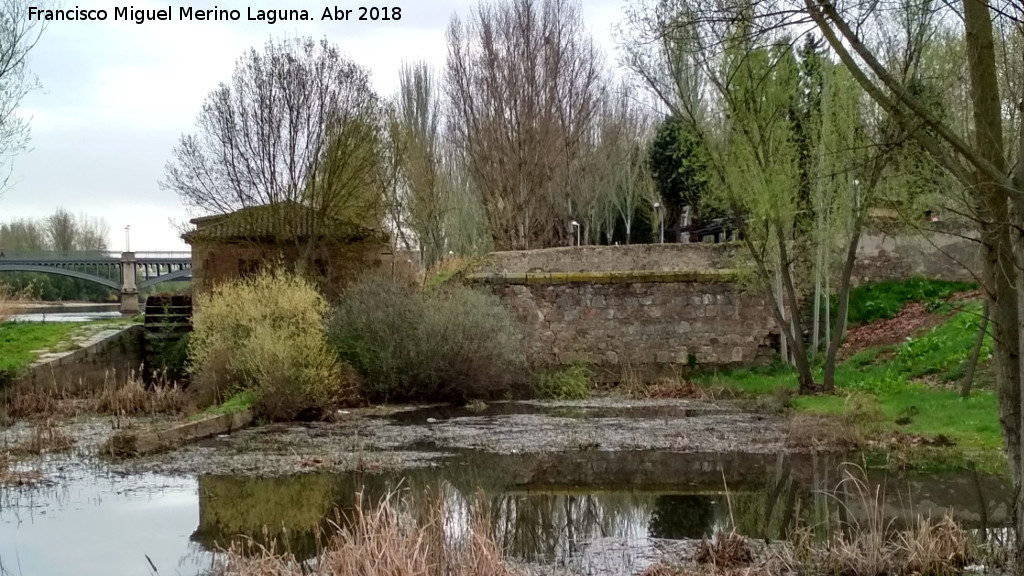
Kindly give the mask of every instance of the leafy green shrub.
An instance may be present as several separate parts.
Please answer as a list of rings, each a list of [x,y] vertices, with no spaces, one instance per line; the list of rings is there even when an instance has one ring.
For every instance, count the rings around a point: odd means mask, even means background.
[[[374,273],[364,277],[348,288],[339,301],[329,328],[329,340],[341,359],[354,367],[361,377],[364,396],[375,401],[465,401],[476,398],[491,398],[507,390],[524,369],[525,364],[518,324],[496,297],[465,286],[447,284],[430,289],[420,289],[399,283],[384,274]]]
[[[920,278],[914,278],[906,281],[886,281],[867,284],[852,289],[850,295],[848,319],[851,326],[864,324],[881,319],[887,319],[895,317],[905,305],[914,302],[923,302],[930,309],[934,309],[941,305],[945,299],[956,293],[976,288],[976,284],[935,280]],[[833,311],[838,299],[833,298]]]
[[[188,349],[191,333],[186,333],[177,338],[164,338],[154,341],[154,348],[153,369],[159,375],[169,381],[181,381],[188,373]]]
[[[193,332],[188,342],[189,368],[193,382],[208,403],[218,403],[240,392],[249,391],[254,395],[256,411],[262,416],[274,420],[293,419],[310,411],[322,410],[350,398],[352,385],[325,341],[325,317],[329,307],[313,285],[301,277],[277,270],[220,285],[210,294],[198,295],[193,318]]]
[[[589,368],[583,365],[573,365],[554,372],[542,374],[535,386],[535,390],[538,396],[545,399],[568,400],[586,399],[590,394],[590,385],[592,374]]]

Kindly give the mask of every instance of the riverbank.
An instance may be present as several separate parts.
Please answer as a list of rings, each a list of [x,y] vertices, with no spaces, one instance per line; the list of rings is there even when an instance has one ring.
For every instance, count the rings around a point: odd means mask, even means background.
[[[110,329],[121,328],[132,323],[132,319],[117,319],[96,320],[81,322],[52,322],[12,321],[0,323],[0,372],[12,372],[24,369],[47,354],[65,352],[80,348],[82,344],[97,334]]]
[[[762,409],[790,414],[794,436],[800,436],[802,444],[844,444],[863,453],[872,464],[921,471],[966,470],[977,469],[1000,474],[1006,473],[1006,462],[998,416],[998,403],[990,366],[991,338],[985,338],[972,391],[967,399],[960,396],[964,370],[977,335],[982,309],[977,293],[968,292],[931,300],[927,305],[919,301],[888,302],[888,312],[851,330],[850,343],[842,349],[834,394],[797,396],[797,375],[791,368],[780,366],[764,369],[703,374],[697,381],[707,389],[724,389],[749,398]],[[821,362],[815,366],[815,377],[821,379]]]
[[[798,526],[814,524],[843,506],[860,515],[856,495],[839,490],[845,476],[842,453],[789,449],[787,418],[748,412],[733,404],[707,401],[604,398],[566,402],[501,402],[469,408],[451,406],[363,408],[336,414],[331,422],[279,424],[249,428],[161,454],[128,460],[108,460],[98,448],[120,430],[166,425],[169,417],[72,417],[55,424],[71,441],[53,449],[18,453],[8,466],[33,482],[0,490],[5,511],[40,518],[31,524],[0,523],[0,559],[19,554],[27,573],[57,573],[76,565],[98,567],[78,574],[111,573],[113,565],[147,570],[147,555],[161,571],[177,566],[181,574],[197,574],[231,544],[246,540],[307,559],[318,552],[317,534],[331,534],[333,523],[355,511],[359,492],[372,504],[395,489],[408,494],[441,493],[452,515],[468,520],[480,496],[492,512],[490,530],[512,563],[541,567],[535,573],[608,575],[639,572],[661,563],[676,564],[680,551],[730,525],[751,538],[783,538]],[[882,515],[895,526],[911,526],[922,513],[937,519],[947,512],[967,528],[988,529],[1006,525],[1010,491],[1006,478],[974,473],[893,476],[868,472],[868,488],[882,487]],[[97,527],[54,555],[37,554],[62,526],[81,521]],[[2,446],[27,446],[41,434],[37,424],[21,422],[0,431]],[[150,536],[135,546],[122,545],[141,530]]]

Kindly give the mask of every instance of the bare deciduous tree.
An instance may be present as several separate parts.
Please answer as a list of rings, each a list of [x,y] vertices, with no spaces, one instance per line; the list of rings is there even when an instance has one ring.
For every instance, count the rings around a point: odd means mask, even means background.
[[[223,83],[210,93],[197,120],[197,133],[183,136],[166,168],[165,187],[176,190],[188,208],[206,214],[224,214],[244,208],[264,207],[261,225],[283,243],[295,244],[301,257],[308,257],[321,238],[347,223],[380,227],[381,105],[369,85],[369,72],[341,55],[327,40],[294,39],[268,42],[263,51],[251,50],[239,59],[230,83]]]
[[[499,3],[482,2],[465,22],[454,17],[448,31],[447,85],[453,134],[465,144],[468,169],[480,198],[497,249],[520,249],[557,244],[568,235],[567,225],[571,212],[570,201],[582,146],[595,114],[602,73],[600,57],[582,23],[580,4],[574,0],[509,0]]]
[[[108,248],[109,225],[104,219],[83,214],[75,215],[64,208],[60,207],[47,217],[39,219],[26,218],[0,223],[0,249],[15,252],[30,252],[50,250],[61,251],[102,251]]]
[[[623,83],[618,89],[609,93],[603,100],[596,118],[594,130],[595,140],[590,147],[584,171],[585,175],[581,207],[588,208],[590,225],[599,224],[609,243],[615,242],[614,233],[617,223],[621,220],[625,229],[624,243],[629,245],[635,219],[639,215],[650,214],[658,201],[646,154],[652,130],[652,122],[647,110],[627,83]]]
[[[45,228],[50,247],[54,250],[63,252],[76,250],[75,242],[78,237],[78,223],[73,214],[62,208],[58,208],[53,214],[46,218],[45,223]]]
[[[25,0],[0,0],[0,166],[7,164],[0,169],[0,193],[4,190],[9,180],[12,157],[25,148],[29,138],[29,128],[27,120],[16,113],[23,98],[38,85],[35,79],[29,72],[27,66],[27,56],[37,43],[46,23],[28,19],[28,8],[31,3]]]

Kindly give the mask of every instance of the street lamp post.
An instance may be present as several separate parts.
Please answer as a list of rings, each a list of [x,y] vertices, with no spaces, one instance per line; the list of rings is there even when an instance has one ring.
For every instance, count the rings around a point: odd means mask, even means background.
[[[125,252],[130,252],[130,225],[126,225],[125,228],[126,235],[126,239]]]
[[[580,224],[574,220],[570,222],[571,230],[575,230],[576,236],[576,246],[580,246]]]
[[[661,210],[661,206],[659,202],[654,202],[653,206],[655,210],[658,217],[658,229],[659,243],[664,243],[664,238],[663,215]]]

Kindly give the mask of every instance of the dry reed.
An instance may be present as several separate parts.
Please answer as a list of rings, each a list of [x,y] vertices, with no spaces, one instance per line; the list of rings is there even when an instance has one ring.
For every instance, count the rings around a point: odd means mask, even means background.
[[[53,421],[49,418],[34,422],[32,433],[26,441],[9,449],[11,455],[38,455],[66,451],[74,445],[74,440],[61,429],[54,425]]]
[[[729,568],[747,565],[753,561],[753,552],[746,538],[734,531],[717,533],[712,540],[704,539],[699,542],[693,559],[700,564],[709,564],[717,568]]]
[[[18,312],[23,305],[29,298],[29,294],[13,292],[10,288],[0,283],[0,323],[5,322]]]
[[[952,576],[961,572],[974,556],[968,534],[947,515],[937,521],[920,517],[917,523],[903,530],[894,530],[893,519],[887,519],[884,502],[884,490],[881,485],[872,489],[862,468],[847,465],[839,488],[850,496],[862,513],[854,514],[851,506],[840,500],[840,506],[847,510],[848,524],[835,532],[810,555],[822,571],[840,576],[906,576],[916,574],[927,574],[931,576]]]
[[[118,416],[145,416],[172,413],[186,413],[194,408],[184,390],[175,383],[158,382],[149,387],[144,384],[135,372],[120,380],[115,373],[107,373],[103,386],[92,388],[56,383],[16,384],[11,386],[5,397],[6,411],[13,418],[56,417],[73,417],[83,414],[94,414]]]
[[[630,383],[627,389],[627,394],[633,397],[644,399],[692,399],[710,401],[735,398],[739,395],[735,389],[725,386],[716,385],[706,386],[685,378],[663,378],[654,383],[648,384],[638,384],[638,379],[631,377]]]
[[[954,576],[960,574],[965,566],[970,564],[971,556],[969,546],[969,537],[965,530],[947,516],[937,521],[919,517],[916,529],[907,530],[900,535],[900,546],[905,555],[905,572],[925,574],[933,576]]]
[[[390,493],[376,506],[365,506],[362,494],[358,495],[354,513],[345,522],[336,524],[337,533],[330,537],[318,556],[311,564],[303,566],[292,554],[276,555],[251,542],[233,545],[227,550],[212,572],[213,576],[298,576],[306,573],[321,576],[516,576],[520,574],[505,565],[500,549],[489,530],[486,516],[480,511],[483,501],[480,496],[474,509],[478,511],[471,520],[468,533],[458,536],[447,531],[446,512],[442,499],[438,498],[428,504],[419,517],[406,511],[417,508],[409,498]]]

